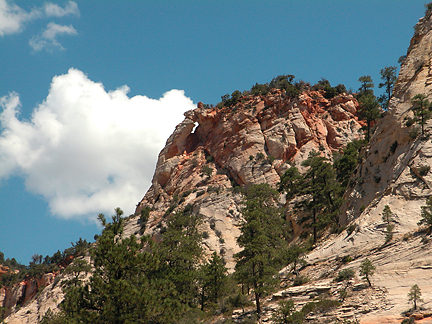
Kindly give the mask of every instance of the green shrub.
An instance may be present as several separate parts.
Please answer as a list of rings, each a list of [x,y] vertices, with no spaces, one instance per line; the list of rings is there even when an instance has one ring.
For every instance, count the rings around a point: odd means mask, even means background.
[[[419,175],[422,176],[426,176],[430,170],[430,166],[428,165],[424,165],[426,166],[421,166],[419,169]]]
[[[406,124],[407,128],[408,127],[412,126],[415,122],[415,119],[411,118],[408,118],[405,124]]]
[[[294,303],[291,299],[287,301],[281,301],[278,303],[279,307],[273,315],[272,314],[271,320],[273,323],[280,324],[300,324],[304,322],[304,317],[303,313],[299,312],[295,312],[295,308]]]
[[[213,231],[215,228],[215,222],[216,221],[212,220],[210,222],[210,227]]]
[[[305,316],[310,313],[313,312],[318,312],[322,313],[330,310],[335,307],[340,306],[340,302],[336,300],[326,299],[320,299],[319,301],[315,302],[310,302],[305,305],[302,309],[301,311]]]
[[[205,192],[204,190],[201,190],[196,193],[196,197],[198,197],[206,193]]]
[[[275,159],[276,158],[270,155],[266,157],[268,158],[267,159],[268,163],[272,165]]]
[[[177,206],[176,202],[175,204],[174,202],[168,209],[165,213],[164,216],[168,216]]]
[[[293,282],[293,286],[299,286],[304,284],[308,282],[309,282],[309,278],[305,276],[299,275],[295,277]]]
[[[347,291],[345,290],[339,290],[339,297],[342,302],[345,300],[348,295]]]
[[[357,224],[353,223],[349,225],[347,229],[347,232],[348,236],[352,234],[357,228]]]
[[[353,269],[345,269],[338,272],[338,277],[337,275],[336,281],[340,282],[342,281],[346,281],[352,279],[355,275],[355,273]]]
[[[255,96],[258,95],[265,95],[269,92],[270,88],[268,84],[260,84],[256,83],[251,89],[250,91],[251,95]]]
[[[262,153],[260,152],[256,154],[256,156],[257,160],[261,160],[265,158],[265,155]]]
[[[390,150],[391,154],[394,154],[397,148],[398,144],[398,142],[396,141],[392,143],[390,147]]]
[[[343,263],[346,264],[352,261],[354,259],[349,255],[347,255],[343,257],[342,260]]]
[[[189,214],[192,213],[193,209],[193,206],[191,204],[188,204],[184,207],[183,211],[185,214]]]
[[[420,127],[414,127],[410,130],[409,135],[409,137],[412,139],[414,139],[418,137],[420,135],[421,131]]]
[[[185,198],[191,194],[192,192],[192,190],[188,190],[184,192],[180,195],[183,199],[183,196]]]
[[[201,170],[203,174],[207,175],[210,178],[213,172],[213,169],[210,167],[206,165],[203,165]]]

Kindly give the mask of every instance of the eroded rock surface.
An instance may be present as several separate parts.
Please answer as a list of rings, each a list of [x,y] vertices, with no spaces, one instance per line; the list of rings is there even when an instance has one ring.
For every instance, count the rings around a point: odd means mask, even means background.
[[[358,103],[352,95],[343,94],[331,99],[324,99],[323,92],[315,91],[304,92],[296,99],[287,97],[284,90],[274,89],[265,96],[243,96],[235,106],[205,108],[200,104],[196,109],[186,112],[184,121],[177,126],[174,132],[167,141],[165,148],[160,152],[151,187],[137,207],[136,216],[146,206],[152,206],[151,217],[146,233],[151,234],[157,239],[159,230],[170,213],[190,205],[195,213],[200,213],[204,218],[203,230],[209,234],[204,243],[209,251],[216,251],[224,255],[231,270],[234,265],[233,255],[240,250],[235,241],[239,234],[238,223],[240,215],[242,198],[237,189],[264,182],[274,185],[280,181],[280,176],[292,163],[301,169],[301,162],[305,160],[312,150],[320,150],[331,160],[333,152],[339,152],[352,140],[362,138],[363,134],[361,128],[363,124],[357,117]],[[138,232],[139,228],[137,218],[128,223],[128,233]]]

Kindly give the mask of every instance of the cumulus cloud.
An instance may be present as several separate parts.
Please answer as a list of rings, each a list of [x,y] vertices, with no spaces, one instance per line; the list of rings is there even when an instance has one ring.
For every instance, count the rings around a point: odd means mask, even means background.
[[[25,177],[26,188],[33,193],[43,196],[48,202],[52,213],[65,218],[94,216],[100,212],[110,213],[117,205],[124,209],[126,214],[132,213],[136,203],[140,200],[150,184],[158,154],[177,124],[183,120],[183,112],[194,108],[192,101],[180,90],[167,91],[160,99],[151,99],[145,96],[128,97],[129,87],[123,86],[114,91],[106,91],[101,83],[92,82],[82,71],[70,69],[67,74],[54,77],[46,100],[34,109],[31,119],[27,121],[19,120],[20,101],[17,93],[11,93],[7,96],[0,98],[0,104],[3,109],[0,115],[1,130],[0,137],[0,179],[5,179],[12,175],[21,175]]]
[[[66,16],[79,16],[80,14],[78,6],[75,2],[70,1],[63,7],[53,3],[45,3],[41,8],[34,8],[28,12],[8,0],[0,0],[0,36],[4,36],[10,34],[18,33],[23,30],[26,23],[32,20],[50,17],[54,17],[58,18]],[[77,33],[75,29],[71,26],[63,26],[52,23],[50,23],[45,31],[43,31],[41,35],[33,37],[29,43],[36,51],[40,50],[44,48],[50,50],[62,48],[56,38],[57,35],[73,35]]]
[[[48,24],[46,29],[39,35],[32,37],[30,41],[29,40],[29,45],[36,51],[40,51],[44,49],[52,53],[55,50],[62,50],[65,48],[58,42],[58,36],[67,35],[75,35],[78,33],[72,25],[69,26],[61,25],[52,22]]]

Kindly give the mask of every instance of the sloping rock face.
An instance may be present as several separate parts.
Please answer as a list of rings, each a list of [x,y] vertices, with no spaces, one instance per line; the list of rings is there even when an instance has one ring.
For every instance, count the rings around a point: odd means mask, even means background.
[[[344,94],[328,100],[324,98],[322,92],[314,91],[305,92],[295,99],[287,97],[283,90],[273,89],[267,96],[243,97],[235,106],[218,108],[203,108],[200,103],[196,109],[186,112],[184,121],[177,126],[159,156],[151,187],[136,209],[136,216],[146,206],[151,206],[155,209],[150,213],[150,223],[146,233],[151,234],[157,239],[159,229],[163,227],[165,216],[190,204],[194,212],[202,214],[204,218],[203,231],[207,232],[205,243],[209,250],[219,252],[225,256],[229,267],[233,268],[233,254],[240,250],[235,241],[239,233],[238,224],[241,208],[241,195],[237,193],[239,188],[265,182],[275,186],[280,180],[280,175],[293,164],[301,168],[301,162],[305,160],[312,150],[321,151],[331,160],[333,153],[341,151],[349,141],[363,138],[362,125],[357,116],[358,103],[352,95]],[[127,226],[127,233],[137,232],[139,227],[135,218]]]
[[[425,126],[425,136],[415,136],[415,127],[421,128],[417,125],[407,126],[406,120],[413,117],[411,99],[417,94],[425,94],[431,100],[432,82],[432,21],[430,12],[415,25],[415,35],[411,41],[407,56],[402,65],[388,112],[380,122],[355,176],[356,184],[346,196],[346,201],[340,221],[343,225],[351,223],[349,232],[345,231],[335,238],[324,243],[308,256],[309,263],[319,265],[341,256],[349,255],[356,260],[346,266],[358,270],[360,264],[366,256],[377,266],[373,284],[386,288],[390,309],[381,308],[361,317],[361,323],[399,323],[402,319],[401,313],[411,308],[407,303],[407,293],[415,283],[422,289],[424,302],[421,306],[430,312],[432,305],[432,270],[432,255],[430,248],[430,238],[428,234],[420,231],[417,224],[421,217],[421,206],[425,205],[426,198],[432,195],[432,173],[427,169],[432,163],[432,143],[429,137],[432,124],[430,119]],[[382,211],[387,204],[394,214],[394,239],[385,245],[386,225],[382,219]],[[432,323],[432,318],[427,318],[420,323]]]

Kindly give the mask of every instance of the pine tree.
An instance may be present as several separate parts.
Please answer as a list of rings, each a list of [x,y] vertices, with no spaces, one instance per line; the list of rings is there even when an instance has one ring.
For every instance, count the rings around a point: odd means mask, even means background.
[[[359,272],[363,279],[365,279],[368,283],[370,287],[371,285],[370,277],[373,276],[375,269],[375,267],[367,257],[361,264]]]
[[[155,248],[155,252],[158,256],[160,265],[156,276],[164,279],[170,282],[174,289],[176,297],[174,301],[179,309],[187,310],[187,308],[198,305],[199,287],[198,288],[199,266],[203,252],[201,244],[202,238],[202,234],[197,230],[202,221],[202,217],[188,212],[178,211],[169,219],[166,225],[166,230],[162,237],[162,241]]]
[[[394,223],[394,215],[389,206],[387,205],[385,205],[382,214],[382,220],[387,224],[386,227],[386,243],[390,241],[393,237],[393,232],[394,226],[393,221]]]
[[[414,308],[415,311],[417,308],[417,303],[423,301],[421,298],[421,290],[417,284],[416,284],[412,286],[409,293],[408,294],[408,303],[413,302]]]
[[[383,82],[379,84],[379,88],[383,88],[384,86],[385,92],[378,100],[384,110],[388,110],[389,103],[394,85],[397,79],[396,74],[397,67],[395,66],[392,66],[388,67],[384,67],[380,72],[381,78]]]
[[[204,310],[205,305],[208,303],[215,303],[224,295],[226,288],[225,286],[227,281],[227,272],[228,270],[225,265],[223,258],[219,256],[216,252],[214,252],[211,259],[207,262],[202,265],[200,269],[200,298],[201,310]]]
[[[367,93],[357,97],[360,104],[360,110],[359,108],[360,117],[366,121],[366,128],[365,126],[366,134],[366,141],[368,142],[370,139],[370,134],[373,123],[379,118],[381,114],[379,108],[379,104],[375,96],[371,93]]]
[[[425,94],[417,94],[412,98],[411,102],[413,105],[412,109],[417,120],[421,126],[422,134],[423,136],[424,132],[424,126],[426,123],[431,117],[431,113],[429,109],[430,108],[430,104]]]
[[[373,91],[374,85],[373,81],[370,75],[364,75],[366,76],[361,76],[358,80],[361,84],[360,88],[358,90],[357,96],[360,96],[372,94],[373,96]]]
[[[303,176],[301,175],[296,167],[291,167],[285,171],[281,178],[281,180],[278,184],[278,192],[285,192],[286,196],[285,196],[287,201],[291,199],[295,196],[301,192],[303,181]]]
[[[422,218],[420,220],[417,224],[419,226],[423,225],[427,225],[429,232],[432,228],[432,197],[429,197],[426,202],[426,206],[421,206],[421,214]]]
[[[308,167],[308,168],[304,175],[303,181],[302,194],[309,195],[311,199],[306,199],[301,203],[311,214],[314,244],[317,240],[317,233],[318,229],[324,228],[332,221],[338,223],[337,215],[338,209],[341,204],[342,200],[341,201],[342,190],[340,186],[336,181],[335,171],[330,163],[328,163],[328,159],[322,156],[318,152],[312,151],[307,160],[303,161],[302,165]]]
[[[81,284],[74,282],[65,289],[65,298],[61,305],[65,318],[64,323],[170,323],[177,322],[193,305],[197,298],[197,270],[201,251],[200,237],[197,230],[198,218],[193,215],[181,213],[175,215],[168,221],[166,231],[160,244],[154,243],[149,236],[143,236],[140,241],[133,235],[124,238],[122,212],[118,207],[111,223],[107,222],[105,216],[101,214],[98,217],[104,228],[102,235],[98,236],[95,246],[90,252],[94,267],[88,282]]]
[[[243,214],[244,220],[240,228],[241,233],[237,239],[237,243],[244,249],[235,255],[237,262],[235,268],[235,275],[239,282],[251,288],[255,296],[256,308],[257,313],[260,314],[261,310],[260,298],[270,291],[278,281],[277,274],[281,267],[277,260],[279,250],[285,245],[286,225],[281,212],[275,205],[278,199],[278,192],[270,187],[267,183],[266,184],[252,185],[247,191],[244,202],[245,206],[243,210]]]
[[[357,140],[353,140],[352,142],[348,143],[346,147],[344,148],[341,156],[339,157],[335,156],[333,166],[336,171],[336,178],[343,188],[347,188],[351,176],[354,172],[361,159],[359,152],[366,142]]]

